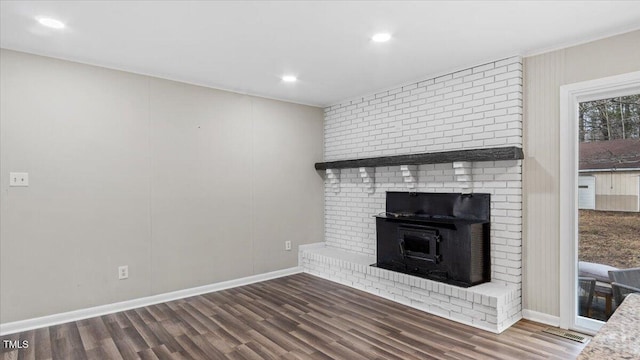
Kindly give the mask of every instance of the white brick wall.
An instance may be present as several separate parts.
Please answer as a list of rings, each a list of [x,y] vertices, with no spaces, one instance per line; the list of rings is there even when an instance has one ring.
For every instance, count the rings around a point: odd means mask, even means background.
[[[325,111],[325,161],[428,152],[506,146],[522,146],[522,63],[520,58],[514,57],[416,83],[329,107]],[[509,304],[494,325],[497,330],[520,315],[522,269],[522,162],[513,160],[466,163],[463,175],[459,169],[457,177],[452,163],[421,165],[407,177],[407,171],[403,174],[400,166],[368,169],[368,182],[364,185],[360,169],[342,169],[326,181],[325,188],[325,243],[328,247],[375,259],[376,235],[374,215],[384,211],[386,191],[453,192],[474,192],[491,193],[491,247],[492,285],[513,287],[515,291],[509,295]],[[495,315],[487,313],[484,321],[472,315],[476,305],[465,312],[452,311],[454,299],[441,311],[428,305],[426,310],[460,321],[471,323],[485,321]],[[412,288],[402,295],[387,289],[398,301],[411,302],[414,297],[441,299],[448,294],[437,291],[426,294]],[[337,272],[345,269],[332,269],[325,277],[343,280],[347,283],[358,284],[356,280],[344,280]],[[315,263],[307,261],[312,269]],[[373,281],[365,277],[362,281]],[[318,275],[322,269],[316,269]]]
[[[389,155],[503,146],[522,146],[522,58],[514,57],[416,83],[332,106],[325,109],[325,161]]]

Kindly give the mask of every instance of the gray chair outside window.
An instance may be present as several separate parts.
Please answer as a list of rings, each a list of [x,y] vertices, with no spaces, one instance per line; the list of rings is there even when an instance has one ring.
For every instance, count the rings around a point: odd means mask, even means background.
[[[639,268],[635,268],[611,271],[608,272],[611,281],[613,296],[616,304],[618,307],[629,293],[640,293],[640,266]]]
[[[591,308],[593,300],[596,283],[596,279],[589,277],[578,277],[579,293],[579,315],[591,317]]]
[[[605,297],[605,316],[611,316],[613,308],[613,299],[611,286],[608,271],[619,270],[618,268],[603,264],[587,262],[585,261],[579,261],[578,265],[579,271],[579,277],[590,278],[595,278],[596,282],[594,293],[594,298]]]

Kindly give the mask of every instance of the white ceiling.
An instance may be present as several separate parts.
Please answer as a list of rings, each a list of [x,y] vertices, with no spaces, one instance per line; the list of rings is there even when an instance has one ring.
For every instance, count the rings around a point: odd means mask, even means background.
[[[400,84],[518,54],[524,55],[578,43],[640,28],[640,1],[427,1],[419,2],[399,1],[309,2],[277,1],[233,2],[181,1],[2,1],[0,7],[0,46],[6,48],[234,91],[301,103],[324,106]],[[54,17],[66,23],[67,29],[57,30],[44,28],[35,21],[36,16]],[[393,38],[387,43],[373,43],[369,36],[382,31],[392,32]],[[296,74],[300,80],[295,84],[283,83],[279,78],[284,74]]]

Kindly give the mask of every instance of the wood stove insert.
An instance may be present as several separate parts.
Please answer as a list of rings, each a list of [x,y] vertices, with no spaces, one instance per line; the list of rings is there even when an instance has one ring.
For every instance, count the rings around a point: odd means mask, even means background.
[[[386,212],[376,216],[377,244],[377,261],[375,266],[464,287],[467,287],[490,281],[490,194],[482,194],[395,192],[387,192]]]

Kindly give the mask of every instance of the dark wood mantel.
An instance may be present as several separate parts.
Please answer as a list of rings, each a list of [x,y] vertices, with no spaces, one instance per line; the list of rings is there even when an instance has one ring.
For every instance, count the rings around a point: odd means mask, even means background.
[[[337,169],[367,167],[393,166],[402,165],[414,165],[444,163],[467,161],[471,162],[484,161],[516,160],[523,159],[524,155],[522,149],[518,147],[513,146],[509,147],[502,147],[436,152],[367,158],[315,163],[315,170]]]

